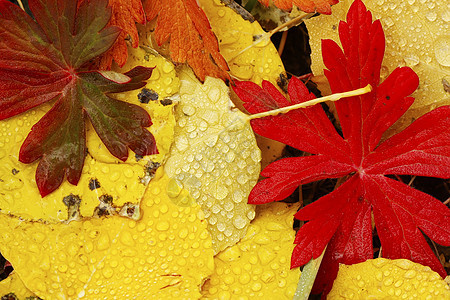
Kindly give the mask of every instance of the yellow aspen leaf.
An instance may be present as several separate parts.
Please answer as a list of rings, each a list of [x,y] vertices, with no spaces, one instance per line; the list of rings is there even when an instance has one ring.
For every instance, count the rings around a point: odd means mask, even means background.
[[[422,115],[440,106],[450,105],[450,35],[448,35],[449,27],[449,16],[447,1],[440,0],[422,1],[403,1],[387,0],[383,1],[365,0],[365,5],[372,12],[375,19],[380,19],[386,36],[386,49],[381,70],[381,82],[397,67],[407,66],[412,68],[419,77],[419,87],[411,96],[415,98],[413,105],[398,122],[391,127],[387,134],[389,136],[402,130]],[[309,19],[306,23],[310,37],[312,68],[314,75],[322,75],[324,67],[321,52],[321,39],[332,39],[338,42],[338,31],[339,21],[344,19],[349,7],[353,1],[347,0],[342,0],[332,8],[333,13],[329,16],[320,16]]]
[[[15,299],[13,298],[8,298],[7,295],[13,294],[19,300],[24,299],[28,297],[36,297],[36,295],[25,286],[20,278],[17,273],[13,271],[13,272],[8,275],[8,277],[0,281],[0,299]]]
[[[154,34],[155,40],[160,46],[170,40],[170,55],[173,61],[180,63],[188,63],[202,82],[206,76],[216,77],[225,80],[229,79],[227,63],[219,52],[218,42],[216,37],[211,29],[208,19],[202,10],[198,5],[196,0],[146,0],[144,3],[144,8],[147,15],[147,20],[150,21],[156,18],[156,28]]]
[[[200,287],[204,280],[212,273],[214,266],[211,242],[200,208],[196,205],[189,207],[180,207],[174,203],[165,192],[170,181],[161,167],[150,184],[141,206],[141,218],[137,221],[119,216],[113,216],[105,218],[89,218],[67,224],[24,221],[16,217],[0,214],[0,229],[4,234],[0,235],[0,251],[12,264],[24,283],[30,290],[43,299],[129,299],[148,299],[149,295],[157,299],[196,299],[200,297]]]
[[[199,0],[201,6],[210,20],[211,26],[219,41],[220,52],[228,63],[231,76],[239,80],[249,80],[259,84],[264,80],[268,80],[275,84],[280,80],[280,76],[285,76],[285,71],[281,60],[276,49],[265,32],[257,22],[252,23],[244,19],[232,9],[226,6],[219,0]]]
[[[264,80],[270,81],[275,85],[282,85],[286,75],[283,64],[277,50],[270,40],[269,36],[261,27],[258,22],[252,22],[245,20],[237,13],[232,9],[226,6],[220,0],[198,0],[201,6],[205,12],[210,22],[212,29],[218,38],[220,51],[228,63],[231,77],[240,80],[248,80],[260,84]],[[256,135],[256,138],[260,149],[265,149],[262,153],[262,167],[266,166],[277,158],[281,156],[284,148],[284,144]],[[232,100],[240,108],[240,100],[232,93]]]
[[[216,253],[236,243],[245,233],[249,223],[254,217],[254,206],[247,204],[248,195],[259,178],[261,153],[256,144],[255,138],[249,123],[243,121],[244,115],[241,111],[234,109],[230,100],[228,87],[219,79],[207,77],[204,83],[199,82],[190,70],[184,69],[178,74],[181,82],[180,93],[180,101],[175,110],[175,115],[177,122],[175,129],[175,140],[164,168],[167,173],[174,181],[173,185],[178,185],[189,191],[192,196],[200,205],[208,222],[208,229],[213,239],[213,247]]]
[[[434,272],[430,268],[405,259],[399,259],[393,260],[382,258],[377,259],[370,259],[362,263],[351,265],[340,265],[338,274],[333,284],[332,289],[328,295],[327,299],[335,300],[340,299],[406,299],[450,299],[450,288],[438,273]]]
[[[290,269],[290,257],[294,246],[292,242],[295,235],[293,228],[293,216],[299,208],[297,204],[291,205],[284,203],[273,203],[268,205],[264,205],[256,207],[256,216],[249,227],[247,233],[243,239],[235,245],[226,249],[215,256],[215,271],[202,288],[202,294],[205,299],[234,299],[240,297],[248,299],[292,299],[300,274],[300,269]]]
[[[36,220],[41,219],[52,222],[67,220],[68,216],[68,208],[63,199],[80,199],[79,210],[81,216],[91,216],[99,203],[99,199],[113,199],[112,203],[118,209],[128,202],[138,204],[143,195],[148,182],[151,178],[152,167],[163,164],[173,139],[173,130],[175,123],[173,112],[173,104],[163,105],[160,101],[179,90],[179,81],[176,77],[174,65],[163,58],[148,54],[144,50],[130,48],[130,59],[127,65],[130,69],[137,64],[155,68],[151,78],[147,81],[146,90],[154,90],[161,94],[161,99],[143,104],[137,99],[142,90],[115,94],[118,99],[140,105],[151,115],[153,123],[149,130],[154,134],[159,151],[159,154],[142,157],[136,157],[134,153],[130,151],[129,156],[126,162],[121,162],[110,154],[90,125],[87,131],[87,145],[89,153],[86,158],[83,173],[77,186],[65,182],[54,192],[41,199],[35,183],[34,175],[37,164],[22,164],[18,159],[20,144],[30,131],[33,124],[50,109],[49,105],[39,107],[27,112],[5,120],[0,121],[0,179],[0,208],[2,213],[11,214],[26,219]],[[30,199],[39,199],[39,201],[30,201]],[[12,137],[7,133],[14,132]]]

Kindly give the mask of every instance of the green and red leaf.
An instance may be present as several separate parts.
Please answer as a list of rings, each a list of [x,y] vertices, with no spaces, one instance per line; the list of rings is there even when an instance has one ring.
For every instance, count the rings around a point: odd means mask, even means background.
[[[120,33],[119,28],[107,26],[111,13],[107,0],[85,1],[77,7],[77,1],[49,0],[30,0],[29,5],[36,22],[18,7],[5,0],[0,0],[0,91],[0,120],[14,116],[46,102],[55,101],[54,105],[32,129],[20,149],[19,160],[25,163],[31,163],[40,159],[36,173],[36,181],[42,197],[55,190],[65,178],[72,184],[77,184],[80,178],[86,154],[85,122],[89,119],[97,133],[110,152],[119,159],[127,160],[129,148],[141,156],[157,153],[154,137],[146,128],[152,124],[149,114],[141,107],[114,99],[109,94],[139,88],[145,85],[144,81],[150,77],[152,69],[141,67],[136,68],[121,76],[124,80],[117,82],[111,79],[119,77],[85,68],[89,63],[109,49],[114,43]]]

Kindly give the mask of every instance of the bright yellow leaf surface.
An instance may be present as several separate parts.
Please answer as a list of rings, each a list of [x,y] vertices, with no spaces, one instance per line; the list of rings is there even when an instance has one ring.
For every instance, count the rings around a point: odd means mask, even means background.
[[[208,222],[208,229],[213,239],[213,248],[217,252],[235,244],[240,238],[244,236],[248,225],[255,215],[254,206],[247,204],[248,195],[259,178],[261,153],[257,145],[249,122],[243,121],[244,114],[236,109],[232,109],[232,103],[229,97],[229,89],[221,80],[207,77],[204,84],[200,83],[189,69],[184,69],[178,74],[181,81],[180,94],[180,103],[176,106],[175,115],[177,122],[175,129],[175,140],[165,167],[167,174],[174,180],[173,185],[178,185],[187,189],[195,200],[200,204]]]
[[[363,300],[370,299],[424,299],[443,300],[450,299],[450,289],[446,283],[436,272],[432,271],[429,267],[404,259],[391,260],[383,258],[378,258],[361,263],[352,265],[341,265],[339,269],[338,275],[329,294],[327,299],[359,299]]]
[[[246,235],[239,243],[218,254],[214,259],[216,267],[212,276],[205,284],[202,292],[205,299],[292,299],[300,276],[300,268],[290,269],[290,257],[294,246],[292,242],[295,235],[293,228],[293,216],[298,209],[298,205],[290,205],[283,203],[272,203],[265,205],[257,206],[255,220],[251,223]]]
[[[200,297],[200,285],[212,273],[214,265],[210,238],[202,212],[198,206],[182,207],[175,204],[166,193],[170,180],[160,167],[151,182],[141,204],[141,219],[135,221],[128,218],[117,216],[102,218],[92,218],[77,222],[53,224],[26,221],[4,214],[0,214],[0,251],[11,263],[27,287],[43,299],[148,299],[152,297],[156,299],[195,299]],[[186,193],[179,194],[186,198]]]
[[[13,294],[20,300],[24,299],[28,297],[36,297],[36,296],[33,292],[26,288],[22,281],[17,274],[17,272],[12,271],[14,272],[10,273],[8,277],[1,281],[0,282],[0,296],[2,300],[5,296],[9,294]],[[5,299],[9,300],[9,298]]]
[[[266,33],[256,21],[252,23],[243,19],[240,15],[230,8],[226,6],[218,0],[199,0],[201,6],[208,17],[212,28],[218,39],[221,53],[226,60],[230,69],[231,77],[240,80],[249,80],[261,85],[262,80],[267,80],[271,82],[275,85],[281,80],[280,76],[285,76],[285,71],[280,57],[276,49],[268,37]],[[284,144],[262,137],[256,136],[259,147],[266,150],[262,153],[262,166],[265,167],[276,158],[280,157],[284,148]],[[234,103],[242,109],[236,95],[232,94]]]
[[[398,66],[409,66],[417,73],[420,79],[419,87],[412,95],[416,99],[412,107],[394,127],[396,132],[410,124],[414,119],[439,106],[450,104],[450,37],[449,30],[450,12],[447,0],[438,0],[423,1],[415,0],[405,1],[389,0],[366,0],[364,3],[376,19],[380,19],[386,36],[386,51],[381,70],[382,81]],[[353,1],[347,0],[341,0],[338,4],[334,5],[330,16],[323,15],[306,21],[310,38],[312,54],[312,68],[315,75],[323,74],[324,65],[321,54],[321,39],[332,39],[338,42],[338,25],[340,20],[344,20],[349,7]]]
[[[159,101],[152,101],[147,104],[141,104],[151,115],[153,124],[150,128],[156,139],[159,154],[145,157],[138,161],[134,153],[130,151],[128,161],[121,162],[110,154],[90,125],[87,129],[87,144],[89,153],[86,158],[81,178],[78,185],[74,186],[65,181],[59,189],[44,198],[40,196],[34,179],[37,162],[33,164],[24,164],[18,161],[18,157],[20,146],[34,124],[43,116],[50,106],[41,106],[30,111],[0,122],[0,205],[1,213],[12,214],[26,219],[56,221],[66,220],[68,216],[68,209],[62,200],[68,196],[78,196],[81,200],[80,209],[81,215],[87,217],[92,216],[95,209],[99,204],[99,199],[106,197],[112,197],[113,205],[119,208],[127,202],[138,203],[146,190],[146,184],[150,178],[149,170],[153,164],[163,162],[173,140],[173,130],[175,122],[173,115],[173,105],[164,105]],[[179,85],[173,65],[162,58],[146,53],[141,49],[131,49],[130,53],[129,66],[140,64],[145,66],[156,67],[146,87],[156,91],[163,97],[170,95],[178,91]],[[115,95],[118,99],[136,104],[140,104],[137,97],[139,90]]]
[[[210,22],[211,26],[219,41],[220,52],[227,62],[230,69],[231,76],[239,80],[249,80],[259,84],[264,80],[268,80],[275,84],[279,78],[280,74],[285,74],[284,68],[276,49],[269,39],[263,38],[265,32],[257,22],[252,23],[243,19],[241,16],[218,0],[199,0],[200,5],[205,12]]]

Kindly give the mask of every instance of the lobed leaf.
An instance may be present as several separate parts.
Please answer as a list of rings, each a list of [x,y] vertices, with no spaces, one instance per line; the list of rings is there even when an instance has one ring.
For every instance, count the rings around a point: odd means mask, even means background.
[[[256,133],[310,153],[331,155],[338,161],[348,164],[351,164],[347,156],[341,154],[348,152],[348,145],[336,131],[323,110],[320,106],[315,106],[299,110],[295,110],[282,115],[252,120],[251,123],[252,127]],[[305,85],[298,79],[293,77],[289,83],[288,88],[291,101],[288,101],[270,82],[263,81],[261,88],[255,84],[247,82],[236,82],[234,90],[244,103],[244,107],[251,113],[257,113],[291,105],[304,102],[316,98],[313,94],[309,92]],[[283,128],[286,130],[279,130]]]
[[[367,193],[366,197],[372,203],[375,222],[377,225],[377,231],[383,247],[383,256],[393,259],[402,258],[407,258],[423,265],[427,265],[444,277],[447,275],[442,265],[428,245],[419,228],[423,230],[429,237],[444,245],[450,245],[450,212],[446,206],[439,201],[428,195],[413,189],[397,181],[379,175],[377,176],[368,176],[363,180]]]
[[[372,22],[371,14],[360,0],[356,0],[350,8],[346,22],[341,22],[339,32],[343,51],[334,41],[323,41],[324,62],[327,67],[326,74],[333,92],[341,92],[362,87],[369,83],[373,86],[373,91],[365,95],[337,101],[336,108],[344,137],[339,136],[319,106],[313,107],[252,121],[252,126],[257,133],[314,154],[313,156],[282,159],[273,163],[264,169],[261,175],[267,178],[259,182],[250,194],[250,203],[264,203],[281,200],[294,191],[297,186],[315,180],[348,176],[347,180],[336,190],[301,209],[294,217],[307,222],[300,229],[294,242],[296,246],[292,256],[292,267],[300,266],[320,256],[328,243],[314,291],[328,293],[337,273],[339,264],[351,264],[361,262],[373,256],[372,241],[372,213],[381,241],[384,255],[390,258],[406,258],[429,266],[443,276],[444,269],[427,244],[422,232],[435,241],[444,245],[450,245],[450,210],[436,199],[401,183],[383,176],[389,174],[400,174],[430,176],[450,179],[450,106],[441,107],[420,118],[402,132],[379,144],[382,136],[409,108],[414,99],[408,96],[418,87],[418,76],[409,68],[397,68],[382,84],[378,85],[385,44],[383,31],[379,21]],[[245,102],[244,106],[252,113],[265,111],[310,99],[311,95],[297,79],[292,79],[289,85],[290,103],[273,87],[264,82],[262,88],[250,83],[237,83],[236,92]]]
[[[144,9],[147,15],[147,20],[151,21],[156,18],[156,28],[154,34],[156,41],[160,46],[169,40],[171,41],[169,47],[172,60],[179,63],[188,63],[200,80],[204,81],[206,76],[217,77],[225,80],[229,79],[227,63],[220,53],[217,39],[212,31],[208,20],[205,14],[195,0],[146,0],[144,3]]]
[[[450,173],[450,133],[448,129],[450,122],[450,106],[443,106],[432,111],[417,120],[403,131],[392,137],[381,144],[374,152],[367,156],[364,163],[367,167],[367,172],[373,173],[390,174],[402,174],[409,175],[430,176],[442,178],[448,178]]]
[[[125,74],[125,80],[113,81],[104,74],[86,70],[85,65],[111,47],[119,34],[119,29],[115,27],[105,27],[111,17],[111,9],[107,9],[107,0],[81,2],[77,9],[77,2],[58,0],[33,0],[28,3],[36,19],[36,22],[19,8],[5,0],[0,0],[0,14],[6,18],[0,18],[0,52],[3,56],[0,60],[0,88],[3,92],[0,96],[0,119],[9,118],[53,99],[56,104],[31,130],[20,150],[19,161],[26,163],[31,163],[41,158],[36,171],[36,182],[42,197],[57,189],[66,176],[70,183],[76,185],[80,178],[86,153],[85,120],[89,118],[100,137],[112,154],[122,160],[128,158],[128,147],[140,155],[157,153],[154,137],[144,128],[151,125],[150,116],[142,107],[113,99],[105,93],[131,90],[143,86],[152,73],[150,68],[137,68]]]
[[[146,20],[142,2],[141,0],[108,0],[108,7],[112,12],[108,24],[112,26],[116,26],[121,29],[121,33],[111,48],[100,57],[99,68],[103,70],[109,70],[114,60],[119,67],[123,67],[128,59],[127,39],[130,38],[132,47],[137,48],[139,44],[139,37],[136,25],[136,23],[144,24]],[[78,0],[79,3],[86,0]]]
[[[339,2],[338,0],[273,0],[274,5],[279,8],[285,10],[291,10],[294,5],[298,7],[303,11],[308,12],[316,12],[324,14],[331,14],[331,5],[335,4]],[[257,0],[266,6],[268,6],[271,0]]]

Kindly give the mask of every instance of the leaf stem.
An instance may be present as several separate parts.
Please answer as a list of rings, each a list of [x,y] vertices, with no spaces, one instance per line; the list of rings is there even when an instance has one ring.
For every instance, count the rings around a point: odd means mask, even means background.
[[[307,19],[314,15],[313,13],[303,13],[295,18],[283,24],[268,32],[261,35],[255,36],[254,37],[255,39],[253,43],[235,54],[231,57],[228,58],[229,63],[230,62],[243,53],[251,48],[264,41],[270,41],[271,36],[275,33],[286,27],[290,28],[291,27],[301,23],[305,19]]]
[[[293,300],[307,300],[309,296],[316,277],[321,263],[325,252],[327,248],[326,245],[322,253],[318,258],[310,260],[304,267],[301,274],[296,290],[293,297]]]
[[[25,9],[21,0],[17,0],[18,3],[21,9],[25,11]]]
[[[282,24],[268,32],[267,35],[270,37],[274,34],[278,32],[284,28],[289,28],[299,24],[303,22],[304,19],[307,19],[313,16],[315,14],[311,13],[303,13],[293,19],[292,19],[287,22]]]
[[[366,87],[346,92],[333,94],[331,95],[315,99],[301,103],[264,112],[251,115],[248,115],[248,120],[252,120],[254,119],[261,118],[269,116],[275,116],[279,114],[283,114],[295,109],[304,108],[323,102],[328,101],[336,101],[342,98],[349,97],[357,96],[368,93],[373,90],[372,89],[371,85],[367,85]]]
[[[288,33],[288,31],[284,31],[282,35],[278,51],[279,56],[281,56],[283,52],[286,42]]]

